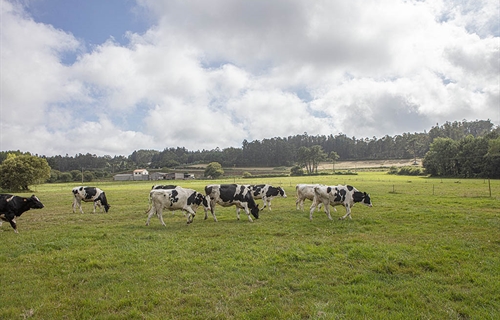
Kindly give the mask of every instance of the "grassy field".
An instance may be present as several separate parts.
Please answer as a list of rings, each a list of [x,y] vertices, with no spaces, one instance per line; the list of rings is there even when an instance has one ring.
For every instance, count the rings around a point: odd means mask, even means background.
[[[500,319],[500,181],[443,179],[392,176],[378,172],[363,172],[356,176],[334,176],[179,182],[183,186],[201,190],[208,183],[268,183],[284,186],[289,198],[273,200],[272,211],[263,211],[260,218],[251,224],[243,213],[241,221],[236,220],[235,208],[215,207],[219,222],[204,219],[203,209],[199,209],[193,224],[187,225],[182,212],[164,213],[165,227],[154,216],[149,227],[145,226],[148,193],[152,182],[100,182],[92,184],[105,190],[111,206],[109,214],[91,214],[92,204],[83,204],[85,214],[71,212],[71,188],[78,184],[49,184],[37,186],[35,192],[46,208],[26,212],[18,221],[19,234],[15,234],[7,222],[0,227],[0,319],[342,319]],[[309,222],[309,214],[295,209],[295,188],[296,183],[350,184],[372,196],[373,208],[357,205],[352,210],[352,220],[328,220],[324,212],[315,212],[313,221]],[[344,215],[345,209],[338,206],[333,218]]]

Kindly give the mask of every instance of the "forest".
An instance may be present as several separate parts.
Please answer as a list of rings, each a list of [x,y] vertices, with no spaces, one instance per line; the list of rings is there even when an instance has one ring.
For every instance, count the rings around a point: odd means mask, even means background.
[[[428,132],[416,133],[404,133],[400,135],[368,138],[349,137],[343,133],[326,135],[310,135],[306,133],[285,137],[275,137],[267,139],[250,141],[243,140],[241,148],[232,147],[220,149],[190,151],[183,147],[167,147],[163,150],[137,150],[128,156],[99,156],[88,153],[75,155],[39,156],[46,159],[53,172],[53,180],[71,181],[78,172],[89,175],[88,179],[108,177],[116,173],[129,171],[137,168],[158,169],[166,170],[195,164],[217,162],[224,167],[260,167],[307,166],[311,152],[316,152],[315,159],[323,161],[348,160],[401,159],[421,158],[427,174],[435,176],[489,177],[500,178],[500,146],[500,127],[495,127],[490,120],[464,121],[466,120],[434,125]],[[19,151],[1,151],[0,156],[0,164],[6,159],[8,154],[23,154]]]

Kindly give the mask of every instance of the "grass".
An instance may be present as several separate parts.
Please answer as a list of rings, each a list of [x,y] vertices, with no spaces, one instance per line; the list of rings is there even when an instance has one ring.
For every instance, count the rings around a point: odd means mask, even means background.
[[[181,212],[163,214],[167,227],[161,226],[157,218],[153,218],[149,227],[145,226],[148,193],[152,182],[100,182],[94,184],[106,191],[111,207],[109,214],[91,214],[92,204],[83,204],[84,214],[71,212],[71,184],[49,184],[37,186],[35,193],[45,205],[44,209],[27,211],[18,221],[19,234],[15,234],[6,222],[0,229],[4,245],[0,249],[0,319],[277,319],[498,319],[500,315],[500,235],[500,180],[491,181],[492,197],[489,197],[488,182],[483,180],[454,180],[391,176],[378,172],[362,172],[356,176],[328,177],[304,177],[218,180],[214,183],[269,183],[284,186],[289,198],[273,200],[273,211],[262,211],[260,219],[251,224],[243,214],[240,222],[236,220],[235,208],[216,207],[218,224],[210,216],[206,221],[201,207],[193,223],[188,226]],[[374,208],[357,205],[352,210],[352,220],[328,220],[323,212],[315,212],[313,222],[309,222],[309,213],[295,210],[294,186],[298,183],[350,184],[371,194]],[[202,191],[204,186],[215,181],[182,181],[181,185]],[[338,212],[331,212],[334,218],[344,215],[344,209],[337,206]]]

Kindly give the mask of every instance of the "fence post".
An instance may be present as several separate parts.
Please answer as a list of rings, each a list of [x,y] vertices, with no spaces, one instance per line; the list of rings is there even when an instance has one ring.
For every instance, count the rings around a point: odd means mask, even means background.
[[[492,196],[491,189],[490,178],[488,178],[488,183],[489,191],[490,199]]]

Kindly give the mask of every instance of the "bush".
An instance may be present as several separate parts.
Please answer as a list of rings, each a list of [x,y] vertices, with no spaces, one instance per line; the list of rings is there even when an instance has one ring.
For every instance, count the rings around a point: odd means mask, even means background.
[[[243,172],[243,178],[248,178],[252,177],[252,174],[251,173],[246,171],[247,172]]]
[[[290,173],[291,171],[290,175],[293,176],[302,176],[304,175],[304,171],[302,167],[297,165],[293,167],[292,166]]]
[[[391,174],[403,175],[412,176],[416,176],[425,175],[423,168],[419,167],[414,167],[406,166],[404,167],[397,168],[395,167],[391,167],[388,173]]]

